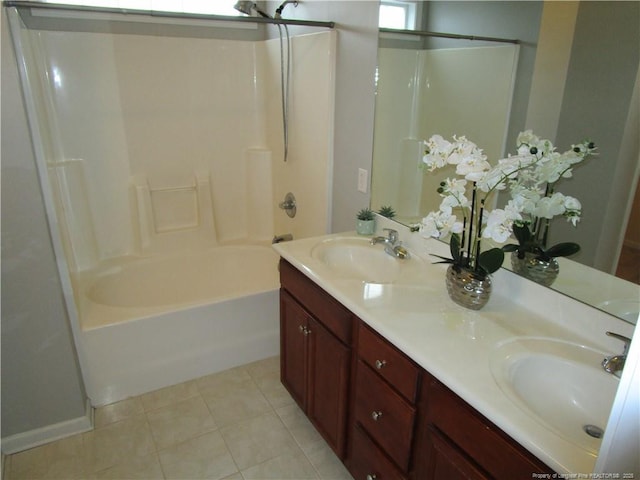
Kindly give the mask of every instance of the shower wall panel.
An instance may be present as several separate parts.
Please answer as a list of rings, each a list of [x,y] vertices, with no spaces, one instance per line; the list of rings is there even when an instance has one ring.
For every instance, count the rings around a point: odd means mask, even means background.
[[[331,196],[333,155],[335,55],[336,32],[329,31],[292,37],[291,58],[291,75],[288,116],[289,140],[288,159],[284,162],[284,151],[280,77],[280,52],[279,39],[268,40],[265,44],[270,80],[266,98],[267,118],[279,119],[266,125],[268,137],[272,140],[274,168],[274,193],[278,202],[283,200],[287,192],[293,192],[297,201],[297,214],[295,218],[289,218],[282,209],[275,213],[275,233],[292,233],[296,239],[328,233],[331,214],[329,205]]]
[[[334,34],[329,32],[292,38],[291,105],[289,112],[290,136],[290,163],[284,166],[282,140],[282,109],[280,103],[280,51],[277,39],[264,42],[65,31],[22,31],[34,46],[30,61],[38,83],[39,111],[49,139],[45,147],[47,163],[57,163],[75,159],[83,160],[85,182],[99,259],[139,253],[135,208],[130,186],[146,178],[151,191],[192,186],[196,174],[209,173],[217,243],[245,240],[255,230],[256,215],[248,201],[255,205],[255,176],[247,162],[251,150],[270,152],[272,167],[262,180],[270,186],[259,190],[271,196],[261,200],[261,206],[270,205],[272,210],[259,217],[262,240],[278,233],[296,231],[296,237],[325,233],[328,222],[329,175],[332,150]],[[303,206],[293,224],[277,206],[287,191],[295,191]],[[74,269],[87,269],[88,265],[70,265]],[[57,212],[63,224],[65,213]],[[62,235],[72,239],[83,235]]]
[[[422,153],[420,142],[438,133],[447,139],[454,135],[465,136],[479,145],[493,164],[503,156],[518,55],[518,46],[503,46],[432,50],[379,49],[373,169],[372,204],[374,208],[391,203],[405,221],[412,223],[420,220],[428,211],[437,209],[441,200],[437,192],[438,183],[454,172],[448,169],[427,174],[420,168]]]

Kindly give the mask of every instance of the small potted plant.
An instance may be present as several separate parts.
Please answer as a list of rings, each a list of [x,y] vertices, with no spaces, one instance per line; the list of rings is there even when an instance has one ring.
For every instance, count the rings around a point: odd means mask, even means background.
[[[364,208],[357,212],[356,232],[361,235],[372,235],[375,230],[375,219],[374,212],[369,208]]]
[[[386,206],[381,206],[378,212],[380,215],[390,219],[393,219],[396,215],[396,213],[394,209],[389,205],[384,205]]]

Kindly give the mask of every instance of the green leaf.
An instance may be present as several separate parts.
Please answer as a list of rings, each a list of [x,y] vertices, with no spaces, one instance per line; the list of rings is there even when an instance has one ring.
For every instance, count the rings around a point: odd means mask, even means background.
[[[443,257],[437,255],[433,255],[442,259],[441,261],[433,262],[433,264],[454,264],[454,262],[453,260],[449,258]]]
[[[514,235],[518,241],[520,245],[524,245],[532,240],[532,235],[526,223],[521,225],[514,223],[513,228]]]
[[[490,274],[498,270],[501,266],[504,260],[504,253],[502,249],[497,247],[489,250],[484,251],[480,254],[478,258],[478,262],[479,266],[489,274]]]
[[[375,218],[373,212],[370,208],[363,208],[357,212],[356,216],[358,220],[367,221],[373,220]]]
[[[580,246],[578,244],[571,242],[565,242],[554,245],[544,252],[546,256],[551,258],[556,257],[564,257],[572,255],[576,253],[580,250]]]
[[[461,260],[460,245],[460,236],[455,233],[451,235],[450,244],[450,250],[452,257],[454,263],[459,264]]]

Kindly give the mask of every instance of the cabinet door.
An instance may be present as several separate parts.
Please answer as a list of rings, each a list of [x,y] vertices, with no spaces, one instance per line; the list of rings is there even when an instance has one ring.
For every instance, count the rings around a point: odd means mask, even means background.
[[[345,455],[348,395],[348,391],[350,367],[350,349],[343,344],[318,322],[310,317],[308,321],[309,377],[308,408],[307,413],[310,419],[339,457],[343,459]]]
[[[308,316],[305,310],[285,291],[281,290],[280,294],[281,362],[281,381],[302,409],[306,411],[307,405],[307,386],[308,380],[307,371],[308,367],[306,349],[308,326]]]
[[[486,480],[490,478],[486,475],[465,457],[455,446],[451,444],[432,428],[428,428],[428,438],[427,451],[425,456],[427,460],[425,479],[442,480]]]

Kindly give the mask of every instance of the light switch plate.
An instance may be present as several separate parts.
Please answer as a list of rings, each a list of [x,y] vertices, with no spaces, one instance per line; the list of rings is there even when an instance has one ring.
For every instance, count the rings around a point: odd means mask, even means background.
[[[359,168],[358,171],[358,191],[362,192],[363,193],[367,193],[368,187],[368,171],[365,169]]]

